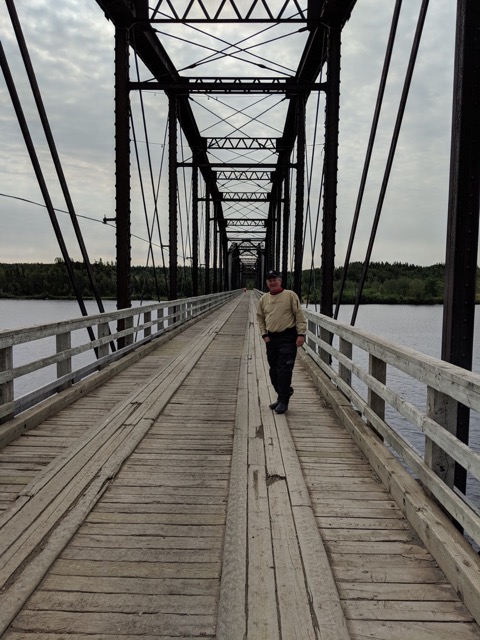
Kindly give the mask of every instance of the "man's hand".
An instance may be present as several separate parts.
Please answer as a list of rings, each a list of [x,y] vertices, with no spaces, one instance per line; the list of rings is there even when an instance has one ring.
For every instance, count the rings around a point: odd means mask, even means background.
[[[296,346],[299,347],[300,347],[304,344],[305,338],[304,336],[297,336],[296,342]]]
[[[268,335],[264,336],[263,335],[263,339],[265,342],[266,343],[270,342],[270,339]]]

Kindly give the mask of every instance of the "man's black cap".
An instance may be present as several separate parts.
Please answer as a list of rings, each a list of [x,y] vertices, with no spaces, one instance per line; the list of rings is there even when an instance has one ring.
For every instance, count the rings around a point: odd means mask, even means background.
[[[279,278],[281,277],[280,274],[273,270],[271,270],[267,273],[266,278],[266,279],[273,278]]]

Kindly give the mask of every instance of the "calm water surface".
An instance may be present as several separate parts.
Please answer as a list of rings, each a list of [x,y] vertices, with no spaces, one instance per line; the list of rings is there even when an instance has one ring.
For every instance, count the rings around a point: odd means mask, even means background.
[[[77,301],[23,300],[8,300],[0,299],[0,330],[11,329],[17,329],[82,317]],[[14,362],[16,367],[50,355],[55,352],[55,336],[15,347]],[[48,383],[56,378],[56,366],[52,365],[15,381],[15,397],[20,397],[31,391]],[[90,351],[72,357],[72,367],[77,369],[91,362],[95,356]],[[87,330],[83,329],[72,334],[72,346],[78,346],[90,341]],[[89,314],[99,313],[98,308],[95,301],[85,301],[85,305]],[[104,301],[105,312],[116,311],[116,301]],[[135,307],[140,302],[132,302]]]

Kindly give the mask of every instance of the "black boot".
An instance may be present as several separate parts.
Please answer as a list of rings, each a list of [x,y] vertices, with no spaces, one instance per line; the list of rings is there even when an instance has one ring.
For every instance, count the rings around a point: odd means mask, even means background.
[[[279,402],[275,408],[275,412],[278,414],[282,414],[286,412],[288,409],[288,404],[287,404],[280,402]]]

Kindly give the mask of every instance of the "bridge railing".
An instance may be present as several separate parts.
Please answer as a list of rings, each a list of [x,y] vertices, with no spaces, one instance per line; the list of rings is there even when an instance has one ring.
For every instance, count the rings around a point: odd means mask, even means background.
[[[480,546],[480,513],[474,504],[453,486],[454,460],[470,473],[474,484],[480,479],[480,455],[456,437],[457,409],[459,402],[475,412],[480,412],[480,375],[471,372],[408,348],[396,345],[372,334],[341,323],[318,313],[306,310],[308,329],[304,348],[318,366],[345,396],[364,420],[396,454],[474,541]],[[420,387],[425,401],[423,407],[417,407],[411,399],[411,390],[415,390],[417,398]],[[392,415],[401,416],[400,420],[408,425],[407,429],[392,426]],[[411,442],[424,438],[423,447]]]
[[[0,331],[0,423],[4,423],[29,408],[83,379],[144,345],[191,320],[217,308],[239,293],[239,291],[221,293],[157,303],[14,330]]]

